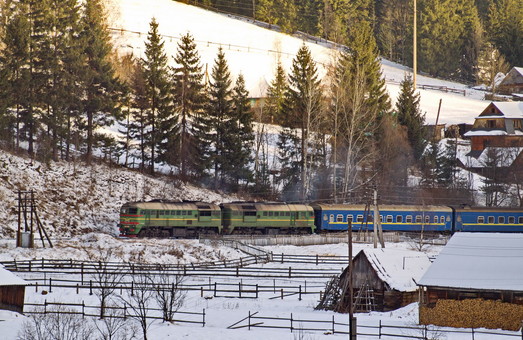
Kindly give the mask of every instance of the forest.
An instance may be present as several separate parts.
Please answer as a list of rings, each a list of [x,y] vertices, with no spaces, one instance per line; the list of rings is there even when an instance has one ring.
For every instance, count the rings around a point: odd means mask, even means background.
[[[6,0],[2,5],[2,23],[0,29],[0,139],[4,150],[26,154],[41,161],[104,161],[117,166],[130,167],[151,175],[168,175],[174,181],[195,183],[218,191],[237,193],[253,198],[298,201],[314,200],[360,202],[371,188],[378,188],[384,202],[411,203],[422,197],[432,204],[442,197],[452,197],[459,203],[472,200],[471,184],[457,174],[455,148],[450,144],[445,151],[425,137],[423,113],[419,110],[419,99],[410,77],[404,77],[396,107],[391,106],[380,67],[380,55],[409,64],[409,20],[401,20],[391,12],[388,35],[384,33],[386,12],[402,8],[393,1],[270,1],[251,2],[251,13],[258,19],[278,24],[285,32],[301,30],[343,43],[348,49],[340,54],[323,80],[319,78],[316,65],[306,45],[297,52],[290,70],[277,65],[262,108],[251,108],[243,77],[232,78],[225,53],[220,49],[207,77],[203,69],[194,39],[189,32],[179,40],[174,66],[169,64],[157,21],[151,19],[143,58],[117,54],[111,44],[102,0],[91,0],[80,4],[75,0]],[[502,20],[493,13],[497,10],[516,15],[522,11],[517,1],[506,0],[483,3],[438,0],[421,4],[421,18],[432,15],[434,25],[456,5],[456,25],[464,25],[460,32],[479,33],[473,37],[445,27],[445,32],[459,35],[452,48],[432,45],[437,39],[422,35],[443,30],[434,28],[422,29],[428,22],[420,21],[420,64],[426,72],[439,76],[475,79],[481,47],[488,46],[505,56],[508,65],[521,59],[520,44],[505,52],[507,38],[482,32],[481,26],[496,19],[505,30]],[[278,166],[274,168],[267,144],[268,134],[260,123],[279,125],[276,155]],[[244,15],[249,15],[248,6],[240,1],[201,3]],[[412,173],[422,178],[420,188],[410,188],[406,182]],[[455,55],[439,56],[444,51],[461,55],[453,66],[449,59],[440,66],[435,64]],[[488,8],[489,17],[479,18],[478,5]],[[463,51],[473,45],[476,49],[470,56]],[[400,21],[405,31],[391,33],[392,27],[398,30]],[[285,16],[285,23],[275,16],[290,10]],[[404,45],[392,40],[394,36],[403,39]],[[450,37],[440,37],[447,45]],[[495,190],[508,190],[497,184]],[[119,135],[106,133],[116,129]],[[430,63],[424,55],[434,57]],[[407,18],[410,9],[404,8]]]

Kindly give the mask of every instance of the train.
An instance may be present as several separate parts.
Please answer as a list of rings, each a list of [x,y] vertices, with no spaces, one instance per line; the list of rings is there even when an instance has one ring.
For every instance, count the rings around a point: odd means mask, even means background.
[[[160,200],[153,200],[145,202],[130,202],[123,205],[120,211],[119,231],[121,237],[151,237],[168,238],[197,237],[206,235],[227,234],[303,234],[347,231],[349,223],[354,231],[373,230],[374,214],[367,205],[349,204],[325,204],[321,203],[301,204],[278,202],[234,202],[218,204],[196,201],[185,201],[179,202]],[[523,232],[523,208],[496,208],[463,206],[459,207],[428,205],[379,205],[380,219],[383,231],[452,233],[461,231],[470,232]]]

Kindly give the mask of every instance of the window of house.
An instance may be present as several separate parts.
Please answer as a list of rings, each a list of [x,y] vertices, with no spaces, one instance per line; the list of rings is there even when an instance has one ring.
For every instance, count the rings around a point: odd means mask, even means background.
[[[495,128],[496,126],[496,121],[494,120],[487,120],[487,128]]]

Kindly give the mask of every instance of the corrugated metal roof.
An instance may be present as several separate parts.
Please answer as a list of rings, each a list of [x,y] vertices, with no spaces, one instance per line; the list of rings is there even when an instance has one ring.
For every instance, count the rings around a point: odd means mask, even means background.
[[[135,202],[133,203],[128,203],[127,206],[137,207],[141,209],[164,210],[198,210],[198,205],[209,206],[211,210],[219,210],[219,206],[213,204],[201,202],[190,202],[192,203],[186,202]]]
[[[444,287],[460,289],[494,290],[523,291],[523,234],[479,233],[469,233],[461,232],[454,235],[419,282],[418,284],[424,286]]]

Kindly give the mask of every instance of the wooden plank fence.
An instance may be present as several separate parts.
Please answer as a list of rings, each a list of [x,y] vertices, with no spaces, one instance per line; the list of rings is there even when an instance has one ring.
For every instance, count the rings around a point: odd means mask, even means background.
[[[523,328],[518,332],[495,330],[476,329],[472,328],[468,329],[459,329],[447,328],[430,325],[412,325],[414,326],[385,324],[380,320],[377,325],[356,324],[357,335],[371,337],[376,337],[380,339],[395,338],[393,339],[401,338],[427,340],[454,333],[470,335],[470,340],[488,340],[495,336],[501,337],[505,339],[523,339]],[[248,316],[238,321],[227,327],[229,329],[246,329],[250,330],[255,328],[278,329],[287,329],[291,332],[321,332],[325,334],[348,334],[349,327],[348,320],[344,322],[338,321],[341,319],[348,319],[347,315],[343,316],[337,314],[337,321],[334,314],[330,320],[312,319],[305,319],[297,317],[292,313],[287,317],[281,317],[263,316],[256,312],[252,313],[249,311]]]
[[[84,317],[100,317],[100,306],[86,305],[82,300],[82,303],[64,302],[52,302],[45,300],[44,303],[25,303],[25,306],[32,308],[23,311],[27,314],[51,314],[55,313],[77,315]],[[193,324],[201,324],[204,328],[206,313],[204,308],[202,312],[196,312],[178,311],[173,314],[179,318],[170,320],[165,320],[162,314],[162,310],[157,308],[146,308],[147,319]],[[120,318],[124,319],[136,317],[133,313],[132,309],[126,305],[122,306],[113,306],[105,306],[105,311],[113,311],[113,313],[105,313],[103,317],[110,318]]]

